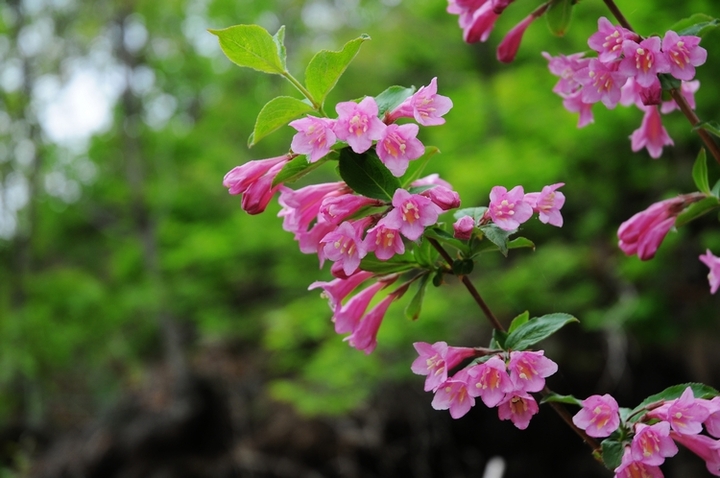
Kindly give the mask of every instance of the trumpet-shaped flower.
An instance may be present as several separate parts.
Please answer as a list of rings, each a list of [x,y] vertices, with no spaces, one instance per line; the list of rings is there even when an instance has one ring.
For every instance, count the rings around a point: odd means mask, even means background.
[[[376,149],[379,158],[391,172],[394,176],[399,177],[403,175],[407,169],[410,161],[421,157],[425,151],[423,144],[416,137],[420,128],[415,124],[406,124],[402,125],[390,124],[385,129],[377,144]]]
[[[456,347],[448,346],[446,342],[439,341],[433,344],[422,342],[417,342],[413,344],[419,356],[411,365],[411,369],[415,374],[427,376],[424,387],[424,391],[436,391],[448,378],[448,371],[460,364],[466,358],[472,357],[475,353],[474,349],[466,347]]]
[[[527,393],[523,392],[513,392],[507,394],[504,400],[498,406],[498,415],[501,420],[509,420],[519,429],[523,430],[527,428],[533,415],[537,414],[539,410],[539,406],[533,397]]]
[[[675,31],[668,31],[665,35],[662,41],[662,50],[667,57],[669,65],[669,73],[677,79],[688,81],[693,79],[695,75],[695,67],[699,66],[705,63],[707,56],[707,51],[699,45],[701,38],[697,36],[679,36]]]
[[[588,436],[600,438],[610,436],[619,426],[620,422],[619,411],[619,407],[616,400],[610,394],[601,395],[593,395],[582,401],[582,408],[572,419],[573,423],[579,428],[585,430]]]
[[[689,435],[677,433],[671,431],[670,436],[676,441],[697,455],[705,461],[707,470],[714,476],[720,476],[720,441],[716,440],[704,435],[699,434],[695,435]]]
[[[516,55],[522,40],[522,37],[528,27],[537,16],[531,14],[526,17],[509,31],[498,46],[497,53],[497,59],[502,62],[509,63],[513,61]]]
[[[554,374],[559,369],[556,363],[544,356],[544,351],[511,351],[507,368],[515,391],[530,392],[536,392],[541,390],[545,385],[545,378]]]
[[[475,399],[468,393],[467,376],[467,372],[462,370],[449,379],[442,383],[436,390],[432,403],[432,407],[436,410],[449,410],[451,417],[457,419],[465,415],[475,404]]]
[[[453,224],[454,234],[455,238],[463,240],[467,240],[471,238],[475,225],[475,219],[469,215],[465,215],[460,218]]]
[[[702,424],[710,415],[710,410],[704,400],[696,399],[691,388],[687,387],[680,398],[671,403],[667,410],[667,414],[666,418],[673,430],[679,434],[692,435],[702,432]]]
[[[469,368],[468,391],[472,397],[480,397],[484,404],[489,407],[494,407],[503,401],[507,393],[513,391],[513,385],[507,372],[505,363],[499,356],[495,355],[485,362]]]
[[[622,459],[621,464],[614,470],[615,474],[615,478],[662,478],[664,476],[659,467],[641,462],[633,460],[631,449],[630,447],[626,447]]]
[[[322,118],[311,116],[290,122],[289,125],[298,131],[294,136],[291,143],[291,148],[295,153],[306,154],[310,163],[315,162],[327,154],[336,141],[336,135],[333,130],[335,121],[327,118]]]
[[[396,254],[403,254],[405,250],[404,244],[399,230],[385,226],[387,221],[383,219],[375,226],[368,230],[367,234],[364,240],[364,247],[369,252],[374,252],[376,257],[380,260],[387,260]]]
[[[361,236],[363,224],[347,222],[342,223],[333,231],[325,235],[320,242],[323,246],[323,256],[334,262],[342,264],[342,269],[347,276],[351,275],[358,269],[361,259],[365,256],[367,252],[362,242]]]
[[[542,191],[537,193],[529,193],[525,194],[524,199],[531,206],[533,210],[539,214],[539,218],[542,223],[546,224],[548,223],[557,227],[562,227],[563,223],[563,219],[560,210],[565,202],[565,197],[563,193],[556,190],[564,185],[564,183],[557,183],[543,187]]]
[[[720,258],[712,254],[708,248],[705,255],[699,256],[700,261],[709,267],[710,271],[707,276],[709,281],[710,285],[711,294],[715,294],[720,286]]]
[[[308,291],[319,288],[323,290],[321,296],[328,299],[329,308],[334,312],[339,309],[343,300],[355,289],[363,282],[373,276],[373,273],[360,270],[344,279],[336,278],[329,282],[321,281],[315,281],[308,287]]]
[[[617,70],[617,63],[609,64],[603,63],[596,59],[590,59],[588,66],[577,71],[575,75],[575,80],[579,82],[583,87],[581,90],[582,102],[590,104],[600,101],[609,109],[614,108],[620,100],[621,96],[621,87],[626,83],[628,76]]]
[[[431,80],[429,85],[423,86],[415,93],[404,101],[394,110],[388,114],[387,121],[392,122],[401,117],[413,117],[420,125],[427,126],[440,125],[446,123],[443,117],[453,106],[452,100],[448,97],[437,94],[437,79],[436,77]],[[417,134],[416,130],[413,136]]]
[[[370,310],[360,321],[353,331],[352,334],[344,339],[351,346],[368,354],[372,353],[377,345],[377,334],[389,306],[398,297],[391,293]]]
[[[335,325],[335,331],[339,334],[350,333],[354,331],[358,325],[368,306],[377,293],[387,285],[387,283],[381,282],[376,282],[356,294],[342,306],[337,309],[333,315],[332,320]]]
[[[662,124],[662,120],[659,112],[657,106],[648,106],[644,108],[645,113],[640,128],[634,131],[630,137],[632,150],[636,152],[645,147],[652,158],[657,159],[662,155],[663,147],[667,145],[675,145]]]
[[[351,102],[341,102],[336,105],[336,109],[338,117],[332,129],[339,140],[346,141],[354,152],[360,154],[365,152],[372,146],[373,140],[377,140],[381,138],[386,126],[378,117],[378,107],[373,97],[366,97],[359,103]]]
[[[663,240],[675,222],[675,218],[683,209],[685,202],[682,197],[677,197],[655,203],[643,211],[637,213],[621,224],[618,230],[619,248],[627,255],[637,255],[642,260],[652,259]]]
[[[343,194],[338,196],[327,196],[323,198],[318,213],[318,218],[332,224],[338,224],[348,217],[356,213],[364,207],[382,205],[382,201],[354,194]]]
[[[656,80],[659,73],[668,73],[670,70],[670,65],[667,59],[661,50],[661,41],[659,37],[650,37],[638,42],[631,40],[625,40],[622,46],[623,58],[619,64],[619,71],[627,77],[634,77],[639,85],[644,87],[648,87]]]
[[[392,204],[394,209],[389,212],[385,219],[385,226],[388,228],[398,230],[406,237],[411,240],[416,240],[423,234],[425,227],[435,224],[441,211],[439,207],[433,203],[430,199],[420,195],[410,193],[403,189],[397,189],[393,195]]]
[[[662,421],[650,426],[640,423],[636,424],[635,429],[635,433],[631,445],[631,452],[633,460],[637,462],[641,462],[647,465],[658,466],[664,462],[665,458],[674,456],[679,451],[673,440],[669,437],[670,429],[670,425],[667,421]]]
[[[524,191],[522,186],[517,186],[509,191],[503,186],[496,186],[491,189],[489,209],[487,213],[495,224],[503,230],[510,231],[517,229],[521,223],[525,222],[532,216],[533,212],[532,207],[524,201]]]
[[[599,54],[598,59],[602,62],[606,63],[620,58],[623,52],[623,42],[626,40],[639,40],[638,35],[620,26],[614,26],[606,17],[600,17],[598,21],[598,31],[589,37],[588,41],[588,45]]]

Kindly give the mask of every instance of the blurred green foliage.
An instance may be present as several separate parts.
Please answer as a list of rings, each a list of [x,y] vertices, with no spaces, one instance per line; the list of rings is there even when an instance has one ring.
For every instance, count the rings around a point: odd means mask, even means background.
[[[221,340],[266,349],[271,396],[294,403],[305,413],[339,413],[362,404],[380,381],[408,379],[415,341],[445,340],[456,345],[485,345],[491,332],[467,294],[451,277],[441,290],[429,287],[420,320],[409,322],[401,312],[412,293],[391,309],[381,329],[377,351],[369,357],[349,347],[333,332],[327,303],[306,287],[313,281],[330,279],[328,270],[318,271],[317,258],[302,255],[282,227],[275,202],[260,216],[248,217],[221,185],[223,174],[239,163],[286,153],[293,131],[285,126],[249,150],[245,145],[260,107],[275,96],[295,93],[282,79],[235,67],[222,54],[215,38],[204,30],[258,22],[272,33],[285,24],[289,68],[300,78],[310,57],[320,48],[336,49],[364,32],[371,36],[326,102],[328,112],[336,102],[379,93],[390,85],[421,86],[438,76],[439,92],[452,98],[455,105],[444,126],[423,129],[420,139],[442,151],[427,166],[457,188],[465,206],[486,205],[490,187],[523,185],[528,192],[556,182],[566,182],[565,226],[560,230],[532,221],[522,233],[537,244],[537,250],[511,251],[509,258],[486,254],[471,277],[496,314],[505,321],[528,309],[533,316],[554,312],[572,313],[589,329],[621,326],[645,343],[666,343],[691,334],[718,334],[718,299],[709,295],[704,266],[696,259],[708,247],[720,252],[720,235],[713,217],[705,217],[667,238],[653,262],[624,257],[616,247],[615,231],[621,222],[658,199],[694,190],[690,170],[701,144],[679,112],[664,119],[675,144],[656,162],[644,152],[632,154],[628,137],[639,125],[642,113],[635,109],[594,107],[595,123],[581,130],[551,90],[555,81],[540,53],[566,54],[587,49],[586,42],[601,15],[609,16],[600,1],[579,2],[568,34],[558,39],[539,21],[530,27],[514,64],[501,65],[493,52],[503,34],[537,5],[536,1],[518,0],[502,15],[488,44],[464,45],[456,18],[446,14],[443,0],[392,1],[192,0],[76,1],[36,12],[13,2],[0,8],[1,61],[27,62],[26,88],[5,88],[0,96],[0,142],[5,145],[0,170],[5,192],[14,178],[24,177],[29,199],[16,213],[17,227],[0,242],[0,416],[1,420],[68,422],[107,405],[122,388],[138,383],[146,363],[163,359],[162,313],[170,316],[190,332],[189,353],[204,342]],[[72,62],[87,58],[91,69],[110,63],[121,73],[109,126],[91,137],[86,149],[57,144],[44,130],[32,87],[47,77],[66,82]],[[720,17],[714,0],[624,0],[617,3],[640,33],[662,32],[679,19],[699,11]],[[704,119],[719,120],[720,33],[712,32],[703,41],[709,60],[699,71],[698,113]],[[21,55],[21,30],[48,18],[52,24],[50,36],[35,54]],[[47,177],[58,171],[80,189],[72,198],[53,191]],[[139,48],[122,46],[131,24],[147,33]],[[30,161],[20,162],[17,152],[26,139],[36,146]],[[329,163],[314,173],[313,180],[335,178]],[[711,184],[720,176],[718,164],[709,164]],[[95,173],[82,179],[82,168],[88,164]],[[150,86],[142,86],[141,75],[151,75]]]

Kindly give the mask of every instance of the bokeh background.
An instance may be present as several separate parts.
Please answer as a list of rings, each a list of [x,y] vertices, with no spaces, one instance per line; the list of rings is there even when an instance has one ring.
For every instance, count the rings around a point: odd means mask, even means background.
[[[537,191],[546,184],[566,182],[565,226],[560,230],[531,220],[522,231],[538,248],[483,258],[471,277],[497,316],[505,322],[527,309],[533,317],[552,312],[569,312],[582,320],[543,344],[562,372],[549,383],[560,394],[613,393],[625,407],[678,382],[699,381],[720,387],[719,301],[708,293],[707,268],[696,259],[707,247],[720,254],[720,235],[713,214],[669,235],[654,261],[642,262],[619,253],[615,232],[620,223],[657,200],[695,190],[689,173],[701,144],[679,112],[664,118],[674,144],[658,160],[630,151],[629,135],[641,124],[639,109],[594,107],[595,123],[581,130],[551,90],[555,80],[541,55],[583,51],[599,16],[609,16],[601,0],[580,1],[566,37],[552,37],[542,19],[530,27],[514,64],[497,63],[494,49],[504,33],[539,4],[533,0],[517,0],[500,18],[488,44],[466,45],[443,0],[6,0],[0,9],[0,476],[89,477],[479,477],[493,457],[503,459],[506,477],[611,477],[591,456],[588,448],[547,408],[522,433],[480,405],[458,422],[430,407],[431,395],[422,392],[423,379],[410,373],[415,340],[473,346],[486,344],[491,332],[464,289],[454,282],[429,292],[419,321],[407,321],[399,304],[390,309],[380,332],[378,349],[369,357],[349,347],[333,331],[327,302],[306,286],[331,277],[282,230],[275,201],[261,216],[247,216],[222,186],[222,176],[236,165],[286,152],[294,130],[285,127],[249,150],[245,144],[261,106],[277,95],[298,95],[284,80],[234,66],[223,55],[210,29],[257,22],[272,33],[285,24],[289,66],[298,78],[317,49],[337,49],[363,32],[371,36],[329,98],[328,104],[382,92],[389,85],[421,86],[438,76],[439,90],[456,104],[443,126],[423,129],[420,139],[441,149],[428,166],[456,187],[465,206],[484,205],[494,184]],[[663,33],[677,20],[698,12],[720,16],[715,0],[618,0],[618,4],[639,33]],[[704,119],[720,120],[720,33],[712,32],[702,40],[709,59],[699,70],[698,114]],[[700,460],[684,452],[663,467],[667,477],[709,476]],[[317,170],[312,181],[335,178],[332,166]],[[720,167],[710,163],[711,181],[720,178]]]

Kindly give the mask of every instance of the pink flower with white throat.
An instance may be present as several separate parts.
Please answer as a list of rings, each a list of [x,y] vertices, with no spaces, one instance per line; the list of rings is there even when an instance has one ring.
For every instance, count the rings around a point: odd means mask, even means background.
[[[709,248],[704,255],[699,256],[700,261],[709,267],[710,271],[707,276],[710,284],[711,294],[715,294],[720,286],[720,258],[712,254]]]
[[[507,393],[513,391],[513,385],[507,372],[505,362],[497,355],[495,355],[485,362],[469,368],[468,390],[471,396],[475,397],[479,396],[485,405],[489,407],[495,407],[504,400]]]
[[[602,62],[606,63],[620,58],[623,52],[622,45],[625,40],[639,40],[638,35],[620,26],[615,26],[605,17],[598,18],[598,31],[588,39],[588,45],[599,54],[598,59]]]
[[[532,209],[539,214],[539,219],[544,225],[548,223],[557,227],[562,227],[563,223],[563,219],[560,210],[565,202],[565,195],[561,192],[556,190],[565,185],[562,183],[557,183],[552,185],[544,186],[541,192],[537,193],[529,193],[525,194],[524,198],[527,203],[531,205]]]
[[[416,240],[422,235],[426,227],[436,223],[441,209],[428,198],[417,194],[411,194],[407,191],[403,189],[397,189],[394,194],[392,201],[393,208],[385,218],[385,226],[392,229],[398,230],[407,238],[411,240]]]
[[[403,125],[391,124],[387,126],[377,144],[376,149],[379,158],[395,177],[399,177],[403,175],[407,169],[410,161],[419,158],[424,154],[425,150],[423,145],[416,137],[419,131],[418,125],[410,123]]]
[[[456,347],[448,346],[446,342],[441,341],[433,344],[432,345],[424,342],[417,342],[413,344],[419,356],[411,365],[411,369],[415,374],[427,376],[424,388],[425,391],[435,391],[447,380],[449,370],[460,364],[465,359],[475,355],[474,349],[466,347]]]
[[[326,118],[322,118],[311,116],[290,122],[289,125],[299,132],[292,138],[291,148],[295,153],[306,154],[310,163],[315,162],[327,154],[336,141],[336,136],[333,130],[334,121]]]
[[[635,433],[631,445],[631,453],[634,461],[653,466],[658,466],[662,464],[667,457],[671,457],[678,453],[678,449],[674,442],[669,436],[670,430],[670,426],[668,422],[662,421],[650,426],[642,423],[635,424]]]
[[[374,252],[376,257],[380,260],[388,260],[396,254],[403,254],[406,250],[399,230],[387,226],[387,221],[383,219],[375,226],[368,230],[367,234],[364,240],[364,247],[369,252]]]
[[[532,417],[539,412],[539,406],[532,396],[524,392],[514,392],[506,395],[506,398],[498,405],[498,415],[501,420],[510,420],[518,429],[523,430],[527,428]]]
[[[630,137],[632,151],[636,152],[643,148],[646,148],[651,157],[655,159],[659,158],[662,154],[664,146],[675,144],[662,124],[662,120],[659,112],[657,106],[648,106],[644,108],[645,113],[640,128],[634,131]]]
[[[688,81],[693,79],[695,75],[695,67],[699,66],[705,63],[707,56],[707,51],[699,45],[701,38],[696,36],[679,36],[675,31],[668,31],[665,35],[662,41],[662,50],[667,57],[669,65],[669,71],[671,75],[678,79]]]
[[[342,269],[348,277],[358,269],[361,260],[367,253],[362,241],[361,237],[365,223],[352,223],[347,221],[342,223],[333,231],[325,235],[319,243],[324,246],[322,250],[323,256],[334,262],[342,264]]]
[[[584,87],[580,90],[583,103],[591,104],[600,101],[609,109],[613,109],[621,99],[621,88],[626,83],[628,76],[617,70],[617,63],[607,65],[596,59],[590,59],[588,66],[577,71],[574,79]]]
[[[495,224],[503,230],[510,231],[517,229],[521,223],[525,222],[532,217],[533,211],[532,206],[524,201],[524,191],[522,186],[517,186],[509,191],[503,186],[496,186],[492,188],[490,195],[490,202],[487,213]]]
[[[382,136],[386,126],[378,117],[378,107],[373,97],[366,97],[359,103],[351,102],[341,102],[336,105],[336,109],[338,117],[332,129],[339,140],[346,141],[353,151],[358,154],[363,153],[372,147],[373,140],[379,140]]]
[[[467,372],[462,370],[449,379],[442,383],[437,389],[431,405],[436,410],[449,410],[451,417],[457,419],[465,415],[475,404],[475,399],[468,394],[467,376]]]
[[[692,435],[702,432],[702,424],[710,415],[710,410],[704,400],[696,399],[691,388],[687,387],[683,393],[678,399],[671,403],[667,410],[667,420],[674,431],[681,434]]]
[[[573,423],[579,428],[586,431],[589,436],[599,438],[609,437],[620,425],[619,408],[617,401],[609,394],[603,395],[593,395],[582,401],[582,408],[572,419]]]
[[[648,87],[656,80],[659,73],[668,73],[670,70],[670,65],[667,59],[661,50],[661,41],[659,37],[650,37],[639,42],[631,40],[624,40],[622,49],[624,57],[620,62],[619,71],[627,77],[634,77],[640,86]]]
[[[413,117],[420,125],[427,126],[432,126],[444,124],[445,120],[442,116],[449,112],[453,105],[452,100],[448,97],[437,94],[437,79],[436,77],[431,80],[429,85],[423,86],[415,93],[404,101],[394,110],[387,115],[387,121],[392,122],[401,117]]]
[[[511,351],[510,358],[507,367],[514,390],[525,392],[536,392],[542,390],[545,385],[545,378],[551,376],[559,369],[556,363],[544,356],[544,351]]]

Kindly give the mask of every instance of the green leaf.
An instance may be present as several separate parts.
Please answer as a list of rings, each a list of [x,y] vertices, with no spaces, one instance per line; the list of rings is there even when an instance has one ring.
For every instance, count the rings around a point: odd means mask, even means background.
[[[676,32],[681,36],[692,35],[701,37],[720,25],[720,20],[705,14],[698,13],[677,22],[669,29]]]
[[[468,215],[472,217],[476,222],[480,220],[484,215],[488,208],[486,207],[473,207],[469,208],[465,208],[457,210],[453,215],[455,220],[457,220],[464,216]]]
[[[699,129],[703,129],[717,137],[720,137],[720,126],[717,122],[711,121],[705,121],[697,124],[693,127],[693,131]]]
[[[273,74],[282,74],[286,71],[284,59],[281,55],[277,42],[281,40],[283,35],[279,32],[273,38],[266,30],[257,25],[237,25],[225,29],[217,30],[209,30],[209,32],[217,36],[222,50],[231,61],[239,66],[251,68],[263,72]]]
[[[508,237],[517,231],[506,231],[493,224],[486,224],[488,225],[481,226],[480,229],[488,240],[495,244],[503,255],[507,257],[508,251]]]
[[[302,115],[315,110],[310,104],[292,97],[284,96],[280,96],[275,98],[267,103],[261,110],[256,120],[254,129],[248,140],[248,147],[252,147],[264,137]]]
[[[409,184],[420,178],[423,171],[432,156],[440,152],[436,146],[425,146],[425,153],[419,158],[410,162],[407,170],[400,180],[402,187],[407,188]]]
[[[520,326],[529,321],[529,311],[526,311],[524,312],[513,319],[508,330],[508,333],[512,333],[515,330]]]
[[[507,243],[508,249],[530,248],[535,249],[535,244],[530,240],[524,237],[518,237]]]
[[[669,74],[663,73],[658,75],[661,84],[662,90],[667,91],[674,89],[679,89],[681,86],[681,80],[678,80]]]
[[[284,44],[285,34],[285,27],[283,24],[272,38],[275,44],[280,58],[283,66],[283,70],[287,71],[286,60],[286,48]]]
[[[720,395],[720,392],[714,388],[701,383],[686,383],[672,386],[658,393],[648,397],[632,410],[630,421],[635,422],[644,416],[644,413],[641,413],[644,408],[649,405],[657,402],[671,400],[679,398],[688,386],[692,389],[695,398],[711,399],[716,396]]]
[[[676,227],[680,227],[720,206],[720,203],[717,197],[712,196],[702,199],[701,201],[691,204],[687,209],[677,216],[675,224]]]
[[[432,238],[444,245],[447,245],[459,250],[465,255],[469,255],[469,246],[464,242],[455,238],[450,234],[444,230],[438,227],[426,228],[424,236]]]
[[[567,31],[571,20],[572,14],[573,0],[558,0],[551,4],[545,15],[549,29],[556,36],[562,37]]]
[[[715,197],[720,198],[720,180],[718,180],[713,187],[711,191],[711,195]]]
[[[440,287],[444,282],[443,275],[443,271],[439,270],[433,275],[432,282],[434,287]]]
[[[359,267],[363,270],[379,274],[388,274],[408,271],[418,266],[417,262],[415,262],[410,254],[404,254],[399,256],[397,255],[386,261],[381,261],[374,256],[368,255],[362,259]]]
[[[560,395],[553,392],[543,397],[540,402],[541,404],[545,403],[552,402],[562,403],[570,405],[574,405],[582,407],[582,401],[578,399],[571,395]]]
[[[421,238],[420,244],[414,246],[414,256],[420,265],[424,266],[431,267],[435,260],[438,254],[433,247],[430,241]]]
[[[525,350],[553,334],[567,324],[573,322],[580,322],[576,318],[571,315],[563,313],[554,313],[531,319],[509,334],[505,343],[506,349],[520,350]]]
[[[474,261],[471,259],[457,259],[453,261],[452,267],[453,273],[457,276],[467,275],[471,273],[474,267]]]
[[[305,72],[305,81],[306,87],[311,94],[315,101],[322,105],[324,102],[328,93],[333,89],[339,79],[345,71],[347,67],[357,54],[363,42],[371,38],[364,34],[359,37],[346,43],[340,51],[334,51],[322,50],[315,54],[308,65]]]
[[[609,470],[615,470],[621,463],[622,456],[624,452],[624,447],[623,443],[615,440],[606,439],[601,442],[602,452],[602,458],[605,465]]]
[[[340,150],[339,165],[339,171],[340,175],[350,188],[359,194],[372,198],[391,201],[395,191],[401,187],[399,180],[395,177],[379,159],[373,148],[362,154],[358,154],[347,147]]]
[[[307,156],[303,155],[298,156],[286,164],[274,179],[271,186],[273,187],[281,183],[291,183],[303,177],[329,160],[336,159],[337,155],[333,150],[329,154],[313,163],[308,162]]]
[[[426,288],[428,283],[429,275],[427,274],[420,279],[420,281],[417,292],[413,297],[410,302],[405,309],[405,314],[407,318],[414,321],[418,319],[421,311],[422,305],[424,298]]]
[[[692,171],[692,176],[696,186],[700,192],[710,195],[710,190],[708,176],[708,172],[706,154],[704,147],[698,155],[694,164]]]
[[[505,350],[506,340],[508,336],[507,332],[502,331],[495,329],[493,329],[491,340],[489,346],[490,349],[501,349]]]
[[[396,86],[391,86],[374,98],[378,106],[379,111],[378,116],[382,117],[387,112],[391,111],[401,104],[406,99],[412,95],[416,91],[415,87],[408,88],[395,85]]]

